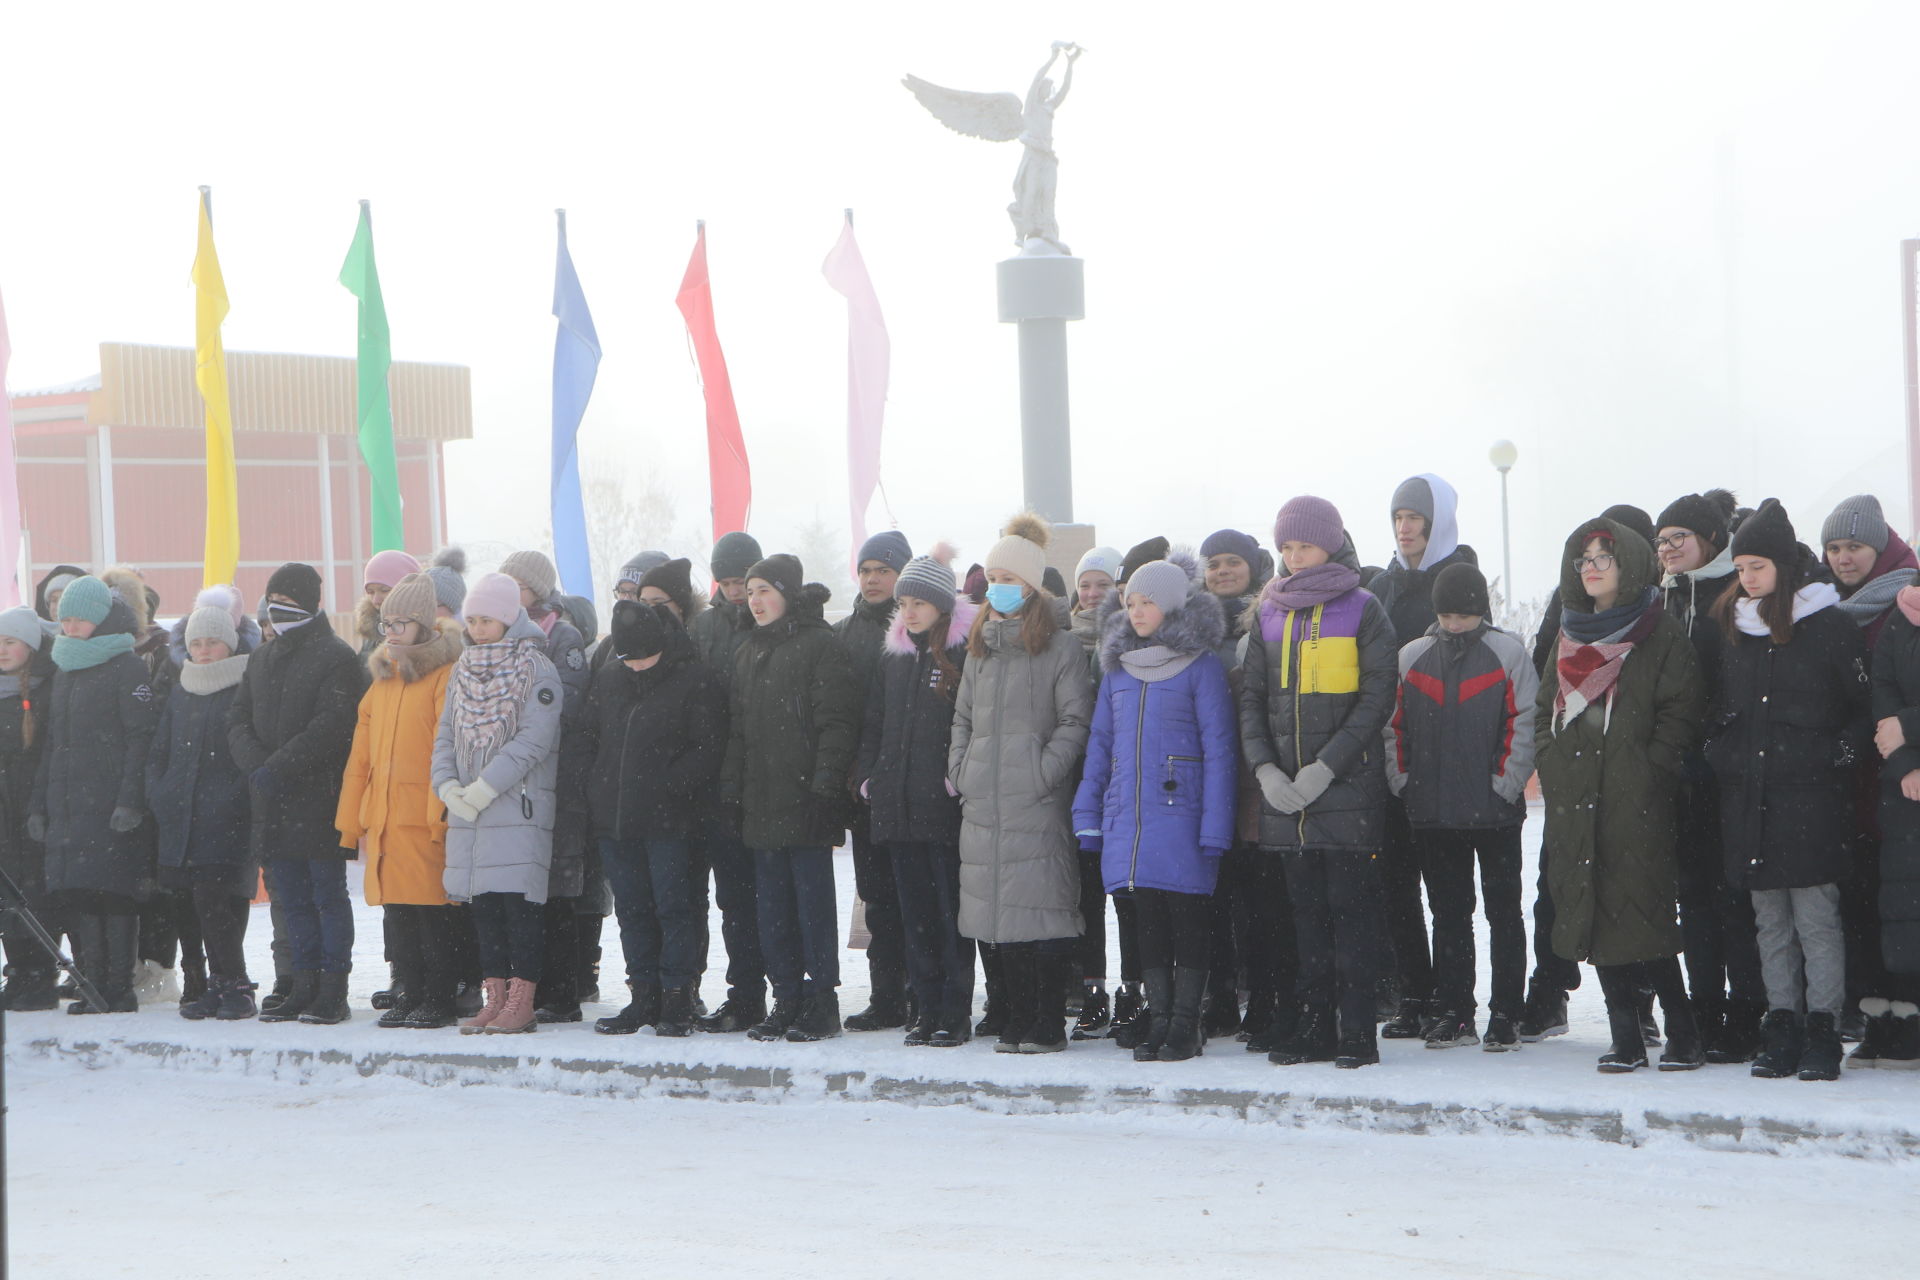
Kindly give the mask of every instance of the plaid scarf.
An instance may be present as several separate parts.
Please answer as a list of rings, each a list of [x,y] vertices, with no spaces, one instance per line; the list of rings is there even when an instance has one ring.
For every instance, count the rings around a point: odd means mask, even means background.
[[[1559,639],[1557,663],[1558,685],[1555,703],[1555,730],[1577,718],[1585,709],[1608,698],[1618,680],[1626,656],[1651,633],[1660,615],[1657,592],[1650,592],[1637,614],[1624,626],[1603,638],[1590,643],[1581,643],[1563,629]]]
[[[517,732],[519,712],[532,694],[535,675],[534,658],[545,648],[540,637],[510,636],[496,643],[467,646],[456,663],[447,695],[454,713],[454,739],[462,778],[469,781],[477,777],[496,753]]]

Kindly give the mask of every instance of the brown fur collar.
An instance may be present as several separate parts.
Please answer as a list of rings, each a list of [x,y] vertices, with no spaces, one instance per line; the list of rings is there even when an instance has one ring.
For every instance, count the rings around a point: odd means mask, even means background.
[[[437,619],[434,634],[420,645],[407,647],[397,654],[385,641],[369,656],[369,670],[374,679],[386,679],[398,673],[408,683],[414,682],[455,661],[463,649],[460,624],[452,619]]]

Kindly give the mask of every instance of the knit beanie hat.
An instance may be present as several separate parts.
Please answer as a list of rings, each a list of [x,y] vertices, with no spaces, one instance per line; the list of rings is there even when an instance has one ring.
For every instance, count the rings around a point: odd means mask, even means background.
[[[744,578],[751,567],[763,558],[763,551],[756,539],[743,531],[725,533],[716,543],[710,556],[710,569],[714,579]]]
[[[1200,556],[1203,563],[1215,555],[1230,554],[1238,556],[1251,567],[1257,566],[1259,556],[1259,548],[1256,539],[1246,533],[1232,529],[1222,529],[1211,534],[1201,543]]]
[[[236,587],[230,584],[216,584],[202,589],[195,597],[193,609],[210,608],[220,608],[226,611],[237,629],[246,615],[244,598]]]
[[[436,604],[447,609],[452,616],[459,617],[467,589],[464,576],[467,568],[467,556],[463,549],[452,545],[437,552],[425,572],[434,584]]]
[[[654,549],[642,551],[623,564],[617,581],[641,584],[649,572],[659,566],[668,562],[670,558],[666,552]]]
[[[1028,586],[1037,590],[1041,589],[1047,565],[1045,551],[1051,536],[1051,528],[1042,517],[1029,512],[1020,514],[1009,521],[1000,540],[989,549],[984,566],[986,570],[999,570],[1012,573]]]
[[[748,568],[743,575],[747,580],[760,579],[770,584],[791,602],[796,599],[804,583],[804,567],[798,557],[786,552],[765,557]]]
[[[389,549],[377,553],[368,561],[363,577],[363,583],[384,585],[390,588],[408,575],[420,572],[421,567],[416,558],[401,550]]]
[[[1650,516],[1642,509],[1630,504],[1621,503],[1608,507],[1601,513],[1603,518],[1611,520],[1638,534],[1651,546],[1656,528]]]
[[[425,573],[414,573],[406,576],[393,586],[381,608],[382,621],[395,621],[404,620],[416,623],[429,635],[435,630],[437,600],[432,579]]]
[[[103,581],[90,575],[77,579],[66,588],[61,597],[58,609],[58,620],[73,618],[99,625],[105,620],[114,602],[113,593]]]
[[[895,600],[911,598],[930,603],[944,613],[951,614],[955,608],[958,586],[956,576],[950,567],[930,557],[922,556],[910,560],[901,572],[894,589]]]
[[[311,565],[290,561],[274,571],[267,584],[267,595],[281,595],[311,614],[320,611],[322,586],[320,575]]]
[[[611,636],[614,656],[620,660],[649,658],[665,650],[673,620],[664,606],[653,606],[630,600],[621,600],[615,604],[611,619]]]
[[[43,622],[33,608],[25,606],[0,611],[0,636],[13,638],[20,641],[36,651],[40,649],[46,638]]]
[[[1716,488],[1702,493],[1688,494],[1674,500],[1660,514],[1654,526],[1655,530],[1677,528],[1689,530],[1712,545],[1715,554],[1727,548],[1731,520],[1737,504],[1734,495],[1727,490]]]
[[[1077,589],[1082,575],[1091,570],[1105,573],[1110,578],[1118,580],[1125,559],[1118,549],[1105,545],[1092,548],[1081,557],[1075,569],[1072,585]]]
[[[904,535],[896,530],[885,530],[869,536],[860,548],[855,564],[856,568],[870,560],[880,561],[897,572],[902,571],[913,557],[910,545]]]
[[[1446,566],[1436,575],[1432,589],[1432,603],[1436,613],[1487,616],[1491,613],[1488,584],[1483,572],[1473,563],[1457,561]]]
[[[1344,524],[1338,509],[1327,500],[1309,495],[1302,495],[1291,499],[1279,510],[1274,529],[1274,542],[1277,549],[1289,541],[1304,542],[1323,549],[1331,556],[1338,553],[1344,540]]]
[[[483,617],[495,619],[511,626],[521,616],[520,583],[501,571],[484,575],[468,590],[463,606],[463,618]]]
[[[514,552],[502,562],[499,572],[532,591],[537,600],[546,601],[554,595],[557,585],[557,572],[551,560],[544,554],[536,550]]]
[[[1129,574],[1125,587],[1125,596],[1143,595],[1166,613],[1172,613],[1185,605],[1191,580],[1185,570],[1165,560],[1155,560],[1142,565]]]
[[[1786,566],[1794,563],[1798,554],[1796,533],[1788,515],[1776,498],[1765,499],[1756,512],[1744,521],[1733,537],[1731,549],[1733,557],[1756,556],[1770,560],[1777,566]]]
[[[1841,502],[1827,518],[1822,527],[1821,538],[1822,546],[1838,540],[1857,541],[1872,548],[1877,553],[1885,551],[1889,538],[1889,530],[1878,499],[1871,495],[1856,495]]]
[[[692,617],[694,596],[691,580],[691,561],[683,557],[662,562],[649,569],[639,583],[640,588],[654,587],[666,593],[674,602],[684,617]]]
[[[1140,567],[1150,562],[1165,559],[1170,549],[1169,540],[1163,536],[1156,536],[1135,545],[1124,556],[1120,573],[1116,581],[1129,582],[1133,573]]]
[[[1431,485],[1424,475],[1417,475],[1404,480],[1396,489],[1391,499],[1390,514],[1403,510],[1413,510],[1426,520],[1430,531],[1435,518],[1435,504]],[[1299,541],[1312,541],[1300,537]]]
[[[201,607],[196,609],[189,616],[185,625],[184,640],[189,646],[196,639],[206,638],[218,640],[226,644],[230,655],[238,652],[238,631],[227,609],[216,607]]]

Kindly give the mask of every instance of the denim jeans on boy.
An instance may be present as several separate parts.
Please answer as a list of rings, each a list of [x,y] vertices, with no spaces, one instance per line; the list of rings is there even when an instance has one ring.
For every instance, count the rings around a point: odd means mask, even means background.
[[[290,858],[266,860],[263,869],[269,893],[281,910],[280,919],[287,932],[292,966],[296,971],[350,972],[355,928],[347,890],[345,860],[332,858]]]
[[[600,844],[601,864],[612,890],[628,981],[636,986],[678,988],[693,985],[699,971],[700,930],[693,882],[691,843],[684,838],[601,839]]]
[[[833,991],[839,984],[839,942],[832,848],[823,846],[794,846],[771,850],[755,850],[756,904],[762,953],[775,998],[795,1001],[810,993]]]

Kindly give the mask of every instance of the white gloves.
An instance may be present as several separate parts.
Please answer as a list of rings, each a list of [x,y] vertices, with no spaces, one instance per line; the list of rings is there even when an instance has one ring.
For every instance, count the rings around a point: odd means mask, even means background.
[[[1300,796],[1293,782],[1277,765],[1266,763],[1257,767],[1255,771],[1263,796],[1269,806],[1281,813],[1288,814],[1296,813],[1305,807],[1305,802]]]
[[[476,817],[498,798],[498,793],[482,779],[477,779],[463,788],[463,798],[467,805],[474,810]]]
[[[1303,808],[1310,806],[1322,796],[1335,779],[1332,769],[1318,759],[1303,767],[1295,777],[1293,785],[1301,800]]]
[[[464,789],[456,782],[449,780],[440,787],[438,793],[449,813],[459,817],[470,823],[477,820],[479,813],[466,799],[463,793]]]

